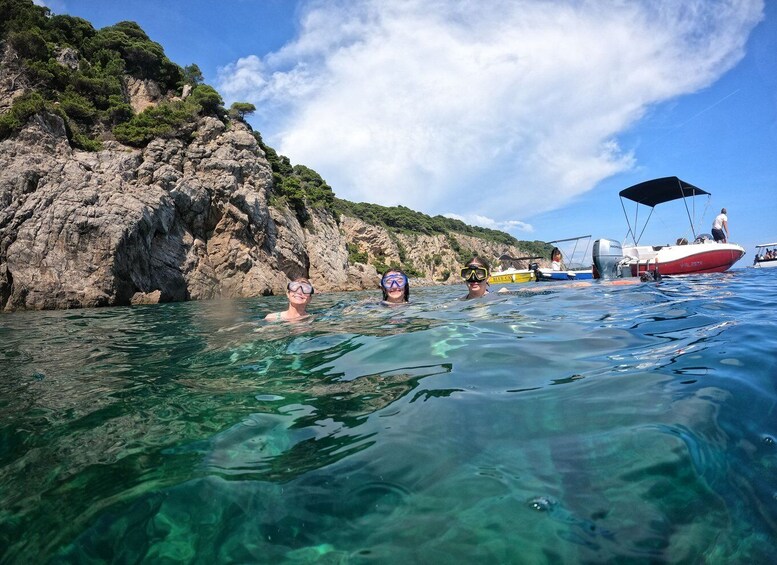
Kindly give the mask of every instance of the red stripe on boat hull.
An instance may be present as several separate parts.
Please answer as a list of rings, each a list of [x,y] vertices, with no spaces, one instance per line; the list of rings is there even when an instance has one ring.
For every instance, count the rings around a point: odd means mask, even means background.
[[[679,259],[666,262],[657,262],[660,275],[675,275],[720,272],[726,271],[744,255],[744,253],[729,249],[722,250],[718,249],[698,253]],[[632,276],[637,276],[647,270],[654,271],[656,263],[652,262],[647,266],[643,264],[631,264]]]

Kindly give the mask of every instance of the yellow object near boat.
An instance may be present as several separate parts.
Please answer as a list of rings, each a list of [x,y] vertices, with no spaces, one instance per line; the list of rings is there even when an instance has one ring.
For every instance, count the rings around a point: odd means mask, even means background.
[[[511,270],[500,272],[495,272],[490,275],[487,281],[491,284],[524,283],[535,281],[535,275],[533,271],[525,270],[517,270],[511,269]]]

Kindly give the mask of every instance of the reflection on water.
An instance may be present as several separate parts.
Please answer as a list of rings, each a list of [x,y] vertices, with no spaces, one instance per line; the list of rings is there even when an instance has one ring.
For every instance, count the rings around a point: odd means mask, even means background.
[[[369,293],[315,295],[310,323],[264,324],[263,315],[282,306],[280,298],[59,312],[17,313],[0,317],[0,503],[0,562],[162,562],[598,562],[602,561],[767,562],[777,548],[777,404],[772,272],[745,270],[622,287],[595,284],[583,288],[515,286],[516,293],[460,302],[461,288],[413,289],[414,304],[398,308],[376,306]]]

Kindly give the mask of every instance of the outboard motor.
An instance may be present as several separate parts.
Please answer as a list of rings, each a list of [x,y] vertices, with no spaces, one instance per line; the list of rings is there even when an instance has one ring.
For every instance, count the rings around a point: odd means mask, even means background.
[[[537,262],[531,262],[528,266],[528,270],[534,272],[535,278],[535,282],[541,280],[542,275]]]
[[[598,278],[605,279],[610,279],[622,276],[620,265],[624,258],[622,247],[618,241],[606,239],[599,239],[594,242],[592,255],[595,269],[595,273],[598,273]]]

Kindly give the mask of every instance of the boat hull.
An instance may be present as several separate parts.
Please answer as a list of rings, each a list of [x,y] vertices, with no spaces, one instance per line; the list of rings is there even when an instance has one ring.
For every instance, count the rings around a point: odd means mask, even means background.
[[[604,278],[612,278],[616,276],[628,276],[637,277],[647,272],[658,272],[661,276],[670,275],[683,275],[722,272],[726,271],[745,255],[745,249],[735,244],[706,242],[683,245],[645,246],[623,246],[610,240],[596,240],[594,248],[594,260],[598,273],[605,273]]]
[[[771,259],[767,260],[756,260],[753,266],[755,268],[777,268],[777,259]]]
[[[487,280],[491,284],[527,283],[535,280],[535,276],[533,271],[525,270],[516,270],[514,271],[496,272],[491,274],[491,276]]]
[[[560,280],[564,281],[573,280],[589,280],[593,278],[592,270],[581,270],[559,271],[555,271],[547,269],[539,269],[537,280],[542,281],[556,281]]]
[[[658,270],[661,275],[681,275],[705,273],[724,272],[731,268],[745,253],[744,249],[733,244],[713,244],[694,244],[683,246],[668,246],[660,250],[653,261],[634,263],[630,264],[632,276],[638,276],[645,272]]]

